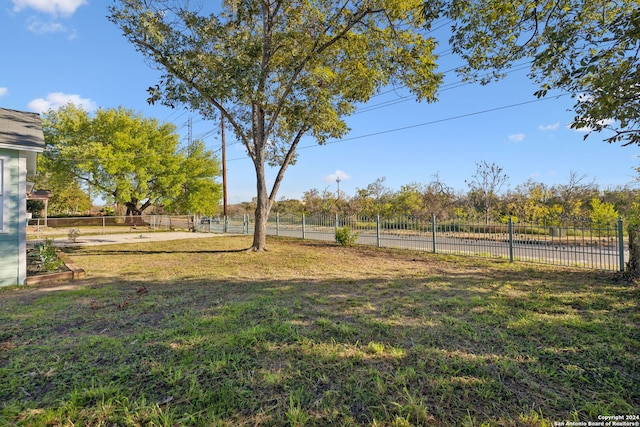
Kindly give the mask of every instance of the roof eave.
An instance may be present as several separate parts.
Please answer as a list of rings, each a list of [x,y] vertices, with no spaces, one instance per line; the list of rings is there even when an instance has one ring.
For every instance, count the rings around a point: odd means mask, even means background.
[[[0,148],[5,149],[9,149],[19,151],[26,151],[35,152],[39,153],[44,151],[45,147],[43,146],[24,145],[18,144],[14,144],[0,143]]]

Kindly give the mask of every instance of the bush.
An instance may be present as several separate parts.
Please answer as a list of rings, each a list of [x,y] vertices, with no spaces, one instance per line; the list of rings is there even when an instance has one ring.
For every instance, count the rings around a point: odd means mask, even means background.
[[[37,249],[37,254],[40,260],[41,266],[42,271],[53,271],[57,269],[62,265],[62,261],[57,256],[55,248],[51,239],[45,239],[44,243],[40,244]]]
[[[71,228],[68,233],[68,238],[74,243],[78,242],[77,241],[78,236],[79,237],[81,233],[79,229],[80,228]]]
[[[336,228],[335,238],[336,242],[337,242],[343,246],[350,246],[354,244],[358,237],[358,233],[352,233],[350,228],[345,226],[346,227]]]

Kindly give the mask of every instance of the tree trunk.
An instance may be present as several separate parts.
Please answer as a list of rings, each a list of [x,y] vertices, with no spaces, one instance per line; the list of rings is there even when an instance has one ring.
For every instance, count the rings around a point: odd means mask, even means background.
[[[267,250],[266,245],[266,231],[267,221],[271,205],[268,191],[266,186],[264,165],[259,162],[255,163],[257,183],[257,204],[255,212],[255,223],[253,243],[251,249],[254,251],[262,251]]]
[[[142,213],[137,206],[137,202],[133,201],[125,203],[126,209],[125,224],[134,226],[139,225],[143,222],[141,218]]]
[[[262,251],[267,250],[266,245],[266,228],[269,211],[268,207],[258,201],[255,213],[255,226],[253,242],[251,249],[254,251]],[[267,202],[268,204],[268,197]]]
[[[142,214],[141,210],[137,207],[137,202],[133,201],[130,201],[125,204],[126,208],[127,208],[126,212],[126,216],[141,216]]]

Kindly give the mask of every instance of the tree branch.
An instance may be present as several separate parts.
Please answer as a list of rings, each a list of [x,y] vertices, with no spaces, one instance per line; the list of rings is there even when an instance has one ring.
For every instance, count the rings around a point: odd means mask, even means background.
[[[300,74],[314,56],[321,53],[333,45],[339,40],[343,38],[347,33],[367,15],[381,12],[383,10],[363,9],[353,16],[353,17],[339,33],[323,44],[319,46],[320,38],[320,34],[316,39],[315,43],[311,49],[294,71],[285,87],[285,89],[281,95],[273,114],[270,119],[265,131],[267,135],[271,132],[276,123],[284,104]],[[325,35],[332,28],[329,24],[321,35]],[[343,11],[345,6],[342,7],[339,13]],[[336,18],[340,15],[336,14]]]
[[[274,202],[280,185],[284,177],[285,172],[292,159],[295,154],[296,149],[302,137],[310,128],[309,124],[304,124],[301,128],[296,135],[284,159],[276,176],[271,192],[269,196],[269,200],[271,204]]]
[[[152,45],[141,39],[134,38],[132,41],[139,46],[151,52],[158,62],[162,65],[173,75],[189,87],[201,93],[205,93],[196,82],[179,72],[172,64],[169,58],[165,57],[160,50],[156,48]],[[229,122],[235,130],[237,135],[241,138],[244,145],[249,149],[249,140],[239,125],[231,114],[226,109],[223,105],[223,103],[209,97],[205,97],[208,102],[220,111],[220,112]]]

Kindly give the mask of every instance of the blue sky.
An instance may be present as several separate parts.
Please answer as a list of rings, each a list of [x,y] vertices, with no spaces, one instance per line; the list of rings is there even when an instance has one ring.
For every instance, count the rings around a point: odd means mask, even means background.
[[[346,120],[352,131],[344,138],[319,147],[311,138],[302,142],[297,164],[289,167],[277,198],[301,198],[304,191],[313,189],[336,191],[336,177],[341,176],[340,190],[349,195],[382,177],[386,177],[385,186],[395,190],[409,183],[429,183],[437,173],[441,181],[458,191],[465,191],[479,161],[498,164],[509,177],[509,189],[531,179],[551,185],[566,183],[571,173],[585,177],[584,182],[594,182],[602,189],[636,184],[639,148],[605,144],[601,135],[593,134],[584,142],[584,133],[567,128],[573,116],[570,96],[549,97],[539,102],[532,94],[538,89],[527,77],[527,67],[516,67],[505,80],[485,86],[461,83],[454,73],[447,73],[436,104],[417,103],[405,90],[392,88],[377,96]],[[148,117],[175,124],[183,142],[187,141],[187,122],[191,118],[193,138],[203,139],[211,150],[220,150],[219,124],[201,119],[197,113],[147,104],[147,88],[157,83],[160,76],[124,38],[117,27],[106,20],[108,0],[0,0],[0,107],[26,111],[42,112],[71,101],[87,109],[127,107]],[[255,196],[255,172],[240,143],[235,145],[228,130],[227,141],[229,203],[245,201]],[[442,44],[436,51],[443,53],[439,62],[442,71],[461,65],[461,60],[448,53],[448,45]],[[268,171],[268,180],[275,176],[276,171]]]

